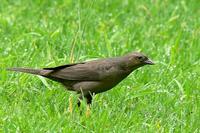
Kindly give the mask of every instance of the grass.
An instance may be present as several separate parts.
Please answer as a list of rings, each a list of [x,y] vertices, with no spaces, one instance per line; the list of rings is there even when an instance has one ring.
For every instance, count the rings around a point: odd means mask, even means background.
[[[200,78],[199,80],[200,72],[200,2],[197,0],[186,1],[188,0],[175,1],[171,0],[141,0],[135,1],[127,0],[123,1],[119,0],[81,1],[62,0],[58,1],[36,0],[32,1],[26,0],[17,0],[13,1],[1,0],[0,9],[0,103],[0,132],[100,132],[175,132],[196,133],[200,132]],[[88,112],[86,106],[82,107],[83,113],[81,116],[76,104],[76,100],[77,96],[73,93],[67,91],[57,83],[35,76],[25,74],[8,72],[4,68],[11,67],[30,67],[37,68],[50,67],[74,62],[78,62],[95,58],[99,58],[122,55],[136,50],[140,50],[156,62],[156,66],[144,67],[134,72],[125,80],[113,89],[105,93],[95,96],[94,102],[90,110],[90,115],[86,115]],[[72,112],[69,111],[69,98],[72,103]]]

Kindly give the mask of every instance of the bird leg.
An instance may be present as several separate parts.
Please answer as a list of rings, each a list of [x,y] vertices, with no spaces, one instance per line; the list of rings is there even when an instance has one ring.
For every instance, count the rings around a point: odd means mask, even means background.
[[[77,104],[79,108],[81,104],[81,102],[82,98],[83,100],[82,95],[80,95],[78,99],[78,100]]]
[[[92,96],[93,95],[89,94],[86,96],[87,104],[90,105],[91,105],[92,101]]]
[[[90,94],[88,94],[84,96],[82,95],[79,96],[77,105],[78,105],[79,108],[81,104],[81,101],[85,98],[87,102],[88,105],[91,105],[92,101],[92,95]]]

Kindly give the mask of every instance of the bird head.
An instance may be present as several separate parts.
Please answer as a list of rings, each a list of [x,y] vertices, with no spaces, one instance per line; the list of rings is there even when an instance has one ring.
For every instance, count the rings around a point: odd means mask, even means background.
[[[128,66],[133,68],[137,68],[145,65],[154,65],[153,61],[151,61],[148,57],[143,54],[139,52],[135,52],[131,53],[127,55],[128,59]]]

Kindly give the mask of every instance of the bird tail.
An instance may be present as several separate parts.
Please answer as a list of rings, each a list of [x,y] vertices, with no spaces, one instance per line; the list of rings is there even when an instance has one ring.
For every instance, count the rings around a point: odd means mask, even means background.
[[[42,70],[38,69],[24,68],[8,68],[7,70],[9,71],[13,71],[20,72],[33,74],[38,75],[43,75],[41,74]]]

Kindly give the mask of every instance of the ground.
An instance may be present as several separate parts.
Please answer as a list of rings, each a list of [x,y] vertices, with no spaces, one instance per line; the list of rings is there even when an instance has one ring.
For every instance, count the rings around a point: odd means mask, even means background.
[[[200,132],[200,81],[199,77],[200,71],[200,0],[182,0],[178,1],[170,0],[101,0],[90,0],[86,1],[76,0],[62,0],[58,1],[38,0],[31,1],[27,0],[1,0],[0,9],[0,132],[79,132],[183,132],[187,133],[192,132],[196,133]],[[77,108],[76,104],[77,94],[66,91],[64,87],[55,82],[36,76],[5,71],[9,67],[27,67],[38,68],[49,67],[88,60],[122,55],[133,51],[141,51],[155,61],[156,65],[152,66],[146,66],[134,72],[127,78],[112,90],[95,96],[94,101],[90,109],[83,104],[81,108],[82,112]]]

